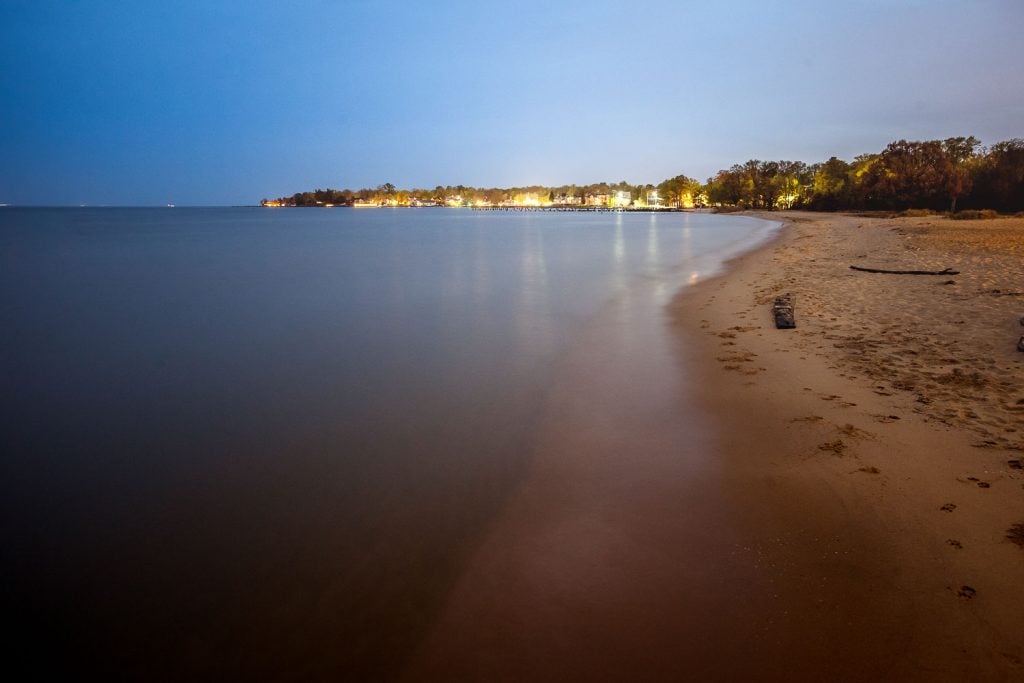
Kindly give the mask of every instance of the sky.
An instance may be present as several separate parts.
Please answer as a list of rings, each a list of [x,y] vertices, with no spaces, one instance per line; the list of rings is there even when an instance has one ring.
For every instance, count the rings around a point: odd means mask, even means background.
[[[242,205],[317,188],[355,189],[389,183],[405,188],[463,184],[481,187],[607,182],[655,183],[681,173],[702,180],[748,158],[820,161],[879,151],[896,139],[919,140],[974,135],[986,144],[1024,136],[1024,0],[849,0],[503,1],[299,0],[288,2],[243,1],[0,0],[0,203],[62,205]]]

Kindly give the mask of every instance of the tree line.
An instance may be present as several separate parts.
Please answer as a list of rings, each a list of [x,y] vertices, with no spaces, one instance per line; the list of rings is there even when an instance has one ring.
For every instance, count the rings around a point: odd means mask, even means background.
[[[888,210],[923,209],[954,212],[960,209],[988,209],[1008,213],[1024,211],[1024,139],[1016,138],[984,147],[974,136],[922,141],[895,140],[878,153],[861,154],[849,162],[833,157],[821,163],[752,160],[721,170],[703,184],[682,174],[656,184],[633,185],[625,181],[585,185],[531,186],[508,188],[478,188],[462,185],[403,190],[389,184],[357,190],[319,189],[269,201],[289,206],[350,205],[358,200],[405,204],[415,200],[449,205],[454,197],[464,204],[485,203],[498,204],[528,197],[550,203],[585,203],[587,199],[629,192],[629,201],[643,204],[655,197],[658,204],[672,206],[724,206],[770,210],[796,208],[827,211],[842,210]]]
[[[897,140],[878,153],[859,155],[851,163],[834,157],[822,163],[810,165],[800,162],[752,160],[721,171],[704,186],[710,203],[762,209],[803,208],[818,210],[891,210],[924,209],[954,212],[959,209],[990,209],[1005,212],[1024,211],[1024,139],[1012,139],[984,148],[975,137],[959,137],[942,140],[916,141]]]

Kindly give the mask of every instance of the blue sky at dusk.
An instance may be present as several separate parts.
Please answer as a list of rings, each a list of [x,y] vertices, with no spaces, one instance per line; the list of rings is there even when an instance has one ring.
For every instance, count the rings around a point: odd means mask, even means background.
[[[931,0],[647,2],[379,2],[370,0],[281,2],[61,2],[1,0],[0,13],[0,204],[244,204],[318,187],[474,185],[499,186],[617,181],[654,182],[682,173],[703,180],[721,168],[752,158],[816,161],[880,150],[891,140],[975,135],[987,144],[1024,135],[1024,3],[1019,0]]]

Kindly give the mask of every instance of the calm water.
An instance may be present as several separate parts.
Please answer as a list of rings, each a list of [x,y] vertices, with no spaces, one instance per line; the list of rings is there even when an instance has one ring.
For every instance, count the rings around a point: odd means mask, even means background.
[[[190,676],[388,677],[396,672],[428,628],[465,561],[527,467],[554,373],[591,323],[611,307],[662,307],[682,285],[712,274],[725,258],[765,237],[773,225],[749,219],[689,214],[497,214],[457,210],[57,209],[0,209],[0,444],[2,448],[2,542],[6,621],[17,628],[11,657],[40,671],[104,670],[149,678]]]

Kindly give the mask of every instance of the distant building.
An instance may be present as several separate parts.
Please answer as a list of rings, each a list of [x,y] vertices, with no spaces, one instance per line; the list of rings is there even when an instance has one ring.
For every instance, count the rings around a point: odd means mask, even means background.
[[[516,195],[515,201],[516,205],[523,206],[531,206],[536,207],[541,205],[541,201],[537,192],[528,192],[517,196]]]

